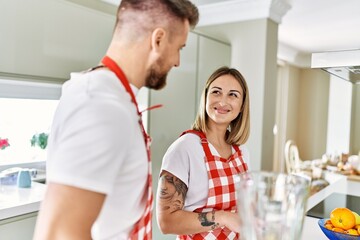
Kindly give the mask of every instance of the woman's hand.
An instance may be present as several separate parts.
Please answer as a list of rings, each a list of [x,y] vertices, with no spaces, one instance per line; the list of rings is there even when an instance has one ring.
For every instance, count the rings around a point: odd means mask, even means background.
[[[234,213],[229,211],[220,210],[215,212],[215,220],[221,225],[225,226],[231,230],[231,231],[236,232],[238,233],[240,230],[240,226],[241,222],[238,213]]]

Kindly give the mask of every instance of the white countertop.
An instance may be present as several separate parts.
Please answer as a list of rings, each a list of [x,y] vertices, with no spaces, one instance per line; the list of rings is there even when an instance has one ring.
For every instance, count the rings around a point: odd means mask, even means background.
[[[335,174],[328,173],[328,174],[325,178],[331,183],[328,187],[309,197],[307,204],[307,211],[313,207],[330,195],[330,194],[335,193],[342,193],[351,195],[356,196],[360,196],[360,182],[348,180],[346,176]],[[321,230],[318,224],[318,218],[312,218],[314,217],[305,216],[304,222],[302,236],[301,240],[308,240],[312,239],[321,240],[326,240],[328,239]]]
[[[36,182],[32,182],[32,188],[19,188],[16,186],[8,186],[0,185],[0,221],[9,218],[29,213],[38,211],[46,189],[46,185]],[[346,176],[328,173],[325,178],[331,183],[328,187],[309,197],[307,204],[307,210],[309,210],[332,193],[343,193],[356,196],[360,196],[360,182],[348,180]],[[304,220],[303,230],[301,240],[308,240],[312,239],[321,240],[326,240],[327,238],[322,232],[317,223],[320,219],[306,216]]]
[[[0,221],[4,219],[29,213],[38,211],[40,206],[40,202],[41,202],[43,198],[45,193],[46,185],[36,182],[32,182],[31,188],[19,188],[15,185],[7,186],[9,185],[0,185]]]

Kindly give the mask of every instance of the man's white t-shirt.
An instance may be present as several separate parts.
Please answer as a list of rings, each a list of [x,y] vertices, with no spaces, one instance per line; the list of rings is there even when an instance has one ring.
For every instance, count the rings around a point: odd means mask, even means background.
[[[144,211],[146,200],[144,193],[147,189],[148,160],[143,136],[138,121],[139,117],[129,95],[118,78],[109,70],[98,70],[93,72],[81,73],[73,73],[70,80],[63,85],[61,99],[55,114],[49,138],[49,143],[47,165],[47,181],[57,183],[106,194],[106,198],[100,214],[92,228],[92,239],[127,239],[129,233]],[[131,86],[135,95],[139,90]]]
[[[166,170],[178,178],[187,185],[188,191],[185,199],[184,210],[189,211],[193,211],[198,208],[202,207],[206,204],[208,197],[209,184],[208,183],[209,180],[204,158],[206,157],[198,135],[188,133],[175,140],[168,149],[163,158],[161,170]],[[239,146],[242,153],[244,162],[249,165],[249,153],[247,149],[244,145]],[[216,156],[220,156],[217,151],[211,143],[209,143],[209,147],[212,154]],[[236,149],[232,148],[234,154]]]

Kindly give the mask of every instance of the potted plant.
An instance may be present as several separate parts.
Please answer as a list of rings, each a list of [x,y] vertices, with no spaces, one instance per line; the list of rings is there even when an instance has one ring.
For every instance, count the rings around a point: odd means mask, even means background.
[[[3,139],[0,136],[0,150],[5,150],[6,148],[10,146],[9,142],[7,138]],[[5,159],[6,161],[7,157],[7,154],[3,153],[1,154],[0,155],[0,160],[4,160]]]
[[[31,146],[33,147],[37,146],[41,148],[41,149],[45,149],[47,146],[48,138],[48,134],[44,133],[39,133],[41,134],[34,134],[31,139],[30,142],[31,142]]]
[[[0,149],[3,150],[8,147],[10,146],[9,142],[7,138],[6,139],[2,139],[0,136]]]

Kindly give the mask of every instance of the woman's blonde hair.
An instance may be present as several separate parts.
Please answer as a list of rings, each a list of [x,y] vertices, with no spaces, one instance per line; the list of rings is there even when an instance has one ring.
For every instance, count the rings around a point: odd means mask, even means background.
[[[234,77],[239,83],[243,91],[243,103],[239,115],[230,123],[228,132],[225,139],[228,144],[234,144],[239,145],[244,144],[247,140],[249,136],[250,130],[250,112],[249,93],[247,84],[244,78],[240,72],[236,69],[223,66],[216,70],[209,78],[206,83],[203,91],[201,96],[199,108],[195,121],[193,124],[192,129],[204,132],[206,134],[208,128],[207,124],[208,120],[208,116],[206,112],[206,99],[209,87],[211,83],[221,76],[226,75],[230,75]]]

